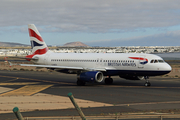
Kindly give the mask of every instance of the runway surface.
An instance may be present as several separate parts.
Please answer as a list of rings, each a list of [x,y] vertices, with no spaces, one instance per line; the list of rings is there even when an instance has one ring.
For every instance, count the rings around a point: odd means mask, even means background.
[[[118,77],[113,77],[114,81],[113,85],[106,85],[103,83],[93,84],[89,83],[85,86],[76,86],[76,75],[70,74],[65,74],[54,72],[44,72],[22,71],[0,71],[0,118],[9,119],[14,119],[16,118],[12,110],[15,106],[18,106],[24,117],[41,116],[57,116],[78,115],[77,111],[74,108],[67,95],[70,92],[72,92],[78,104],[82,109],[85,115],[95,115],[118,114],[134,112],[136,113],[143,112],[158,112],[179,113],[180,107],[180,78],[153,77],[149,79],[151,83],[152,87],[144,87],[145,81],[131,81],[122,79]]]

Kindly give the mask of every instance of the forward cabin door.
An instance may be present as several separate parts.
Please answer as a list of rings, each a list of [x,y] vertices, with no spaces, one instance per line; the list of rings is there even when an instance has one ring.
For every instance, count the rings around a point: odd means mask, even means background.
[[[145,55],[140,55],[139,60],[138,68],[140,68],[140,69],[144,68],[144,64],[143,64],[145,61]]]

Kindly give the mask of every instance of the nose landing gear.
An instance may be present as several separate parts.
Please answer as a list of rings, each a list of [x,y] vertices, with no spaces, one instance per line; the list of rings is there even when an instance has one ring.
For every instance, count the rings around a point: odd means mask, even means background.
[[[150,78],[148,76],[144,76],[144,78],[146,81],[144,85],[147,87],[152,85],[151,84],[148,80]]]

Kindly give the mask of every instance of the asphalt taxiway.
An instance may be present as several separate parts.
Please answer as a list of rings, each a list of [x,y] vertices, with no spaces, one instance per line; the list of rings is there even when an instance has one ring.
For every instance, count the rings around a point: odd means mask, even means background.
[[[130,112],[160,112],[179,113],[180,107],[180,78],[156,77],[152,77],[149,79],[152,86],[148,87],[144,86],[145,81],[131,81],[122,79],[118,77],[113,77],[114,81],[113,85],[106,85],[103,83],[93,84],[89,83],[85,86],[76,86],[76,75],[72,74],[66,74],[54,72],[46,72],[24,71],[0,71],[0,118],[16,119],[16,118],[12,111],[13,108],[18,106],[24,117],[29,116],[29,117],[36,116],[57,116],[78,115],[77,111],[74,108],[67,95],[70,92],[72,92],[77,102],[82,109],[85,115],[95,115],[114,114],[118,114]]]

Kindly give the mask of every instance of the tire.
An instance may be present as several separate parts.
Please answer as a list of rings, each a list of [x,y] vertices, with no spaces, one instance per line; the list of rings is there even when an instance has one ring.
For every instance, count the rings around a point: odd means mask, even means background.
[[[111,78],[105,78],[105,84],[110,85],[113,83],[113,79]]]
[[[146,87],[151,86],[151,83],[149,82],[147,82],[144,84]]]
[[[85,86],[85,82],[80,80],[77,80],[77,86]]]

